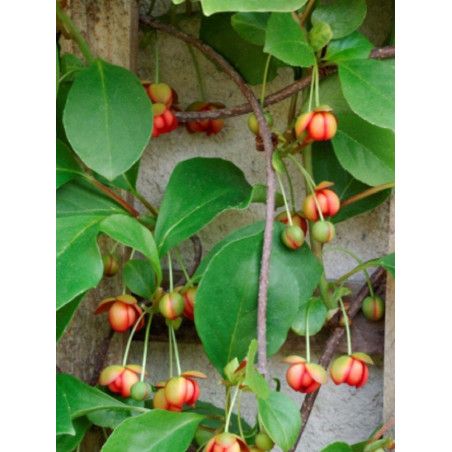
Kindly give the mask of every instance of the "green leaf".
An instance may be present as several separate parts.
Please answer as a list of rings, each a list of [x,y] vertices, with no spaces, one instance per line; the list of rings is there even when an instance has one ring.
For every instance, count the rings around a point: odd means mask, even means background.
[[[317,181],[330,181],[335,183],[331,188],[338,195],[341,202],[361,193],[370,188],[370,186],[358,181],[347,171],[343,168],[337,159],[330,141],[314,142],[312,155],[314,172],[314,179]],[[375,208],[387,200],[391,193],[392,189],[387,189],[367,197],[341,208],[338,213],[329,219],[335,224]]]
[[[337,158],[341,165],[346,170],[355,178],[368,185],[375,186],[394,181],[395,177],[395,142],[394,133],[390,130],[377,127],[354,115],[338,115],[338,129],[336,134],[331,141]]]
[[[320,297],[313,297],[301,306],[293,323],[292,324],[292,330],[298,334],[303,336],[307,336],[307,321],[309,325],[309,336],[315,335],[322,329],[327,317],[327,309]]]
[[[101,409],[88,413],[86,416],[92,423],[98,426],[108,428],[114,429],[125,420],[130,417],[142,414],[133,410],[104,409],[106,410]],[[111,396],[115,399],[118,400],[126,405],[143,408],[145,402],[141,401],[135,401],[132,397],[124,398],[116,394]]]
[[[391,273],[392,277],[395,278],[395,253],[391,253],[385,256],[384,256],[379,260],[377,265],[381,266],[382,267]]]
[[[322,4],[315,9],[310,17],[313,24],[320,22],[326,22],[331,26],[333,33],[334,39],[338,39],[348,35],[354,31],[363,23],[367,13],[367,6],[365,0],[336,0],[327,4]]]
[[[151,103],[137,76],[131,72],[121,67],[112,65],[99,59],[89,67],[81,71],[76,78],[69,93],[65,107],[63,121],[67,136],[74,150],[87,166],[108,179],[112,180],[129,169],[141,156],[151,136],[153,121]]]
[[[169,250],[194,234],[216,217],[220,213],[230,208],[242,209],[248,206],[251,200],[252,187],[247,182],[242,171],[229,161],[216,158],[194,158],[179,163],[171,175],[160,208],[155,231],[155,238],[161,257]]]
[[[346,443],[342,442],[334,442],[326,447],[320,452],[351,452],[352,450],[350,446]]]
[[[56,196],[56,208],[58,217],[82,215],[93,215],[106,216],[114,214],[127,213],[122,207],[101,191],[84,180],[75,180],[67,183],[58,190]]]
[[[160,260],[154,240],[150,231],[142,225],[134,218],[124,215],[113,215],[104,219],[100,225],[99,230],[125,245],[133,248],[144,254],[149,260],[158,278],[157,284],[160,284],[162,277],[162,272],[160,264]]]
[[[134,259],[129,261],[123,266],[122,275],[124,283],[131,291],[131,292],[147,299],[151,299],[156,288],[155,273],[149,262],[141,259]]]
[[[71,418],[74,419],[85,415],[93,411],[107,409],[130,410],[131,406],[125,404],[94,387],[89,386],[73,376],[66,374],[57,374],[56,379],[57,383],[66,397],[71,413]],[[142,411],[146,411],[143,407]]]
[[[203,417],[199,415],[191,413],[176,413],[163,410],[153,410],[150,412],[142,415],[127,419],[115,429],[101,450],[103,452],[125,452],[125,446],[127,443],[127,452],[185,452],[190,444],[199,423],[202,421]]]
[[[60,68],[59,53],[58,44],[56,44],[56,95],[58,95],[59,84],[60,72]]]
[[[270,438],[285,451],[289,450],[295,443],[301,428],[301,415],[295,402],[286,395],[280,392],[270,391],[269,395],[266,399],[258,398],[258,416]]]
[[[73,421],[73,425],[75,429],[75,435],[58,435],[56,438],[56,452],[73,452],[77,447],[84,437],[86,432],[91,426],[91,424],[86,417],[81,417]]]
[[[209,16],[215,13],[232,11],[253,12],[262,12],[273,11],[290,12],[301,8],[308,0],[284,0],[283,2],[280,0],[201,0],[202,7],[204,15]]]
[[[341,39],[331,41],[328,47],[325,55],[323,59],[330,62],[335,62],[360,59],[367,59],[374,46],[365,36],[357,32],[354,32],[349,35]]]
[[[395,67],[387,62],[370,59],[358,59],[356,60],[347,60],[338,62],[339,72],[343,93],[351,108],[355,113],[367,121],[377,126],[391,129],[395,128]]]
[[[255,184],[252,188],[252,197],[251,202],[255,203],[266,203],[267,189],[266,185],[260,184]],[[281,193],[277,192],[275,194],[275,207],[282,207],[284,204],[284,199]]]
[[[311,48],[303,31],[295,21],[290,13],[272,13],[267,25],[266,37],[264,51],[278,58],[284,62],[292,66],[308,67],[314,64],[315,58],[313,49]]]
[[[72,86],[72,82],[60,82],[56,101],[56,137],[62,141],[66,144],[69,145],[64,128],[62,120],[63,116],[63,113],[69,91]]]
[[[136,162],[130,169],[116,178],[112,182],[106,179],[99,175],[96,177],[99,181],[105,185],[112,186],[133,192],[136,190],[136,185],[141,161]]]
[[[63,55],[62,54],[60,61],[61,73],[62,75],[66,75],[68,73],[73,73],[74,71],[78,71],[84,68],[85,68],[85,66],[83,62],[76,56],[73,54],[67,53]]]
[[[263,13],[256,13],[244,12],[234,14],[231,18],[231,24],[235,31],[246,41],[259,46],[264,46],[267,23],[270,17],[270,13],[265,12]]]
[[[85,294],[86,293],[82,293],[61,308],[56,311],[56,341],[58,342],[61,337],[64,333],[72,318],[79,305]]]
[[[103,273],[103,267],[96,239],[98,232],[99,224],[103,217],[88,215],[79,215],[59,218],[56,221],[57,242],[56,247],[57,252],[56,269],[57,278],[56,285],[56,305],[58,310],[79,295],[96,286],[99,282]]]
[[[257,340],[253,339],[250,344],[247,355],[246,372],[244,382],[243,380],[242,385],[247,387],[259,397],[264,399],[268,397],[269,393],[269,388],[268,384],[265,379],[255,368],[255,356],[257,352],[258,344]]]
[[[235,69],[240,73],[247,83],[254,85],[262,83],[268,55],[263,52],[262,46],[258,46],[250,43],[243,39],[234,29],[231,24],[231,14],[227,13],[223,13],[208,17],[203,16],[201,22],[200,35],[200,39],[226,58]],[[278,68],[284,66],[282,62],[272,58],[270,62],[267,78],[267,81],[271,81],[276,77]]]
[[[77,162],[72,151],[62,141],[57,138],[56,141],[56,189],[73,179],[79,175],[83,175],[83,172]]]
[[[225,365],[235,357],[241,360],[246,356],[251,340],[257,337],[257,310],[258,288],[264,226],[262,222],[255,233],[229,242],[214,254],[205,271],[197,290],[196,299],[195,324],[208,358],[223,376]],[[320,265],[306,244],[297,250],[289,250],[281,243],[280,236],[285,225],[275,222],[271,256],[267,314],[267,352],[269,356],[275,353],[285,341],[300,302],[310,297],[320,278],[321,272]],[[239,238],[241,231],[234,231],[234,236]],[[244,228],[249,235],[251,227]]]
[[[72,423],[71,418],[71,413],[70,409],[65,392],[57,382],[56,387],[56,434],[59,435],[66,434],[74,436],[76,432]]]

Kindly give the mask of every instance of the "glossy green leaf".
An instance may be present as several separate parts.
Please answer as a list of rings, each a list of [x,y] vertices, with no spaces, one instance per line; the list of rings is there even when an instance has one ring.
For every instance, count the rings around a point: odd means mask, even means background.
[[[69,73],[73,73],[82,69],[85,67],[84,63],[74,54],[67,53],[62,55],[60,59],[60,63],[61,75],[65,75]]]
[[[56,95],[58,95],[59,84],[60,74],[60,69],[59,52],[58,45],[56,45]]]
[[[57,383],[66,397],[71,413],[71,418],[74,419],[85,415],[93,411],[107,409],[129,410],[131,407],[114,398],[94,387],[88,385],[73,376],[66,374],[57,374],[56,379]],[[144,407],[141,411],[145,411]]]
[[[331,42],[328,46],[326,53],[323,59],[330,62],[335,62],[360,59],[367,59],[374,46],[365,36],[357,32],[354,32],[343,38],[331,41]]]
[[[76,432],[72,423],[71,418],[71,411],[67,399],[66,395],[64,391],[58,383],[56,385],[56,434],[59,435],[66,434],[74,436]]]
[[[84,292],[76,297],[71,301],[56,311],[56,341],[58,342],[61,337],[64,333],[72,318],[79,305],[85,294]]]
[[[149,262],[141,259],[132,259],[125,264],[122,271],[122,275],[124,283],[130,290],[131,292],[147,299],[151,299],[156,288],[155,273]]]
[[[246,356],[251,340],[257,337],[257,308],[259,273],[261,257],[264,225],[260,222],[260,228],[253,234],[226,243],[213,257],[205,270],[197,291],[195,318],[196,327],[208,357],[219,372],[223,375],[225,365],[236,356],[240,361]],[[285,225],[275,222],[271,256],[267,314],[267,352],[269,356],[275,353],[284,342],[301,301],[310,297],[320,278],[321,272],[320,265],[306,244],[297,250],[289,250],[281,243],[280,236]],[[236,231],[234,234],[237,238],[241,233]],[[216,324],[216,328],[211,328],[212,324]],[[251,231],[248,226],[245,231]]]
[[[56,137],[69,146],[69,143],[67,139],[65,130],[63,124],[63,113],[69,91],[72,86],[72,82],[67,81],[65,82],[60,82],[56,101]]]
[[[87,431],[91,426],[91,424],[86,417],[81,417],[73,420],[73,425],[75,429],[75,435],[58,435],[56,438],[56,452],[71,452],[75,451],[78,445],[83,439]]]
[[[207,255],[203,258],[194,275],[196,277],[202,276],[208,266],[213,258],[228,244],[234,241],[244,238],[254,236],[263,232],[264,226],[264,222],[256,222],[246,226],[235,230],[223,239],[214,245]]]
[[[308,0],[283,0],[285,1],[277,0],[201,0],[203,12],[207,17],[215,13],[232,11],[253,12],[279,11],[284,12],[290,12],[301,8]]]
[[[256,339],[253,339],[250,344],[246,358],[247,361],[246,366],[246,375],[242,385],[250,389],[256,396],[264,399],[268,397],[269,393],[269,388],[268,384],[265,379],[255,368],[255,358],[257,351],[258,347],[258,343]]]
[[[130,169],[116,178],[112,181],[108,181],[108,180],[99,175],[96,177],[99,181],[105,185],[111,186],[123,189],[128,191],[135,192],[141,160],[137,161]]]
[[[395,278],[395,253],[391,253],[381,258],[380,259],[377,264],[384,268],[391,273],[392,277]]]
[[[56,189],[83,173],[72,152],[62,141],[57,138],[56,141]]]
[[[209,45],[228,60],[231,65],[240,73],[247,83],[254,85],[262,83],[268,55],[263,52],[262,46],[258,46],[250,43],[243,39],[234,29],[231,24],[231,14],[227,13],[221,13],[208,17],[203,16],[201,22],[200,35],[200,39],[204,42]],[[274,57],[270,62],[267,79],[269,82],[276,77],[278,68],[285,65]]]
[[[256,13],[244,12],[234,14],[231,18],[231,24],[235,31],[246,41],[259,46],[264,46],[267,23],[270,17],[270,13],[265,12],[263,13]]]
[[[137,76],[131,72],[121,67],[112,65],[99,59],[89,67],[81,71],[76,78],[69,93],[65,107],[63,121],[67,136],[74,150],[87,166],[108,179],[112,180],[129,169],[141,156],[151,136],[153,121],[151,103]]]
[[[98,232],[99,224],[103,217],[88,215],[79,215],[57,218],[56,223],[57,242],[56,247],[57,254],[56,267],[56,305],[58,310],[79,295],[96,286],[99,282],[103,273],[103,267],[96,239]]]
[[[266,185],[260,184],[255,184],[252,188],[252,197],[251,202],[262,203],[266,203],[267,192],[267,188]],[[282,207],[284,204],[284,199],[281,193],[277,192],[275,194],[275,207]]]
[[[338,61],[339,75],[344,96],[352,109],[355,113],[367,121],[377,126],[391,129],[395,128],[395,67],[387,62],[370,59],[359,59],[355,60]]]
[[[169,249],[189,238],[225,210],[233,208],[238,209],[247,207],[251,200],[252,187],[247,182],[242,171],[229,161],[216,158],[194,158],[179,163],[171,174],[159,212],[155,232],[155,238],[161,257],[165,254]]]
[[[338,39],[348,35],[354,31],[363,23],[367,13],[367,6],[365,0],[335,0],[324,5],[324,3],[316,7],[311,16],[311,20],[313,24],[322,21],[328,23],[332,28],[334,39]]]
[[[319,85],[320,93],[320,101],[322,105],[327,105],[331,107],[335,115],[342,114],[354,114],[343,95],[338,75],[337,73],[329,76],[321,80]],[[302,111],[306,113],[308,106],[308,102],[306,102]],[[317,144],[318,142],[313,143]]]
[[[327,309],[322,300],[318,297],[312,297],[306,302],[302,304],[292,325],[292,330],[298,334],[304,336],[308,334],[311,336],[317,334],[322,329],[327,317]]]
[[[190,444],[199,423],[202,421],[203,417],[197,414],[191,413],[178,413],[161,410],[153,410],[150,412],[142,415],[127,419],[114,430],[100,451],[105,452],[125,452],[124,445],[127,444],[127,452],[185,452]]]
[[[351,452],[352,450],[350,446],[346,443],[342,442],[334,442],[326,447],[320,452]]]
[[[356,179],[368,185],[375,186],[394,181],[395,177],[395,140],[394,133],[390,130],[377,127],[354,115],[338,115],[338,129],[336,134],[331,141],[337,158],[341,165],[346,170]]]
[[[117,203],[107,196],[101,191],[84,180],[75,180],[67,183],[58,190],[56,196],[56,209],[58,217],[82,215],[93,215],[106,216],[114,214],[126,214],[126,211]]]
[[[343,168],[337,159],[330,141],[313,143],[313,150],[312,154],[314,173],[314,180],[319,181],[329,181],[334,182],[334,186],[330,187],[339,197],[342,202],[369,189],[371,187],[357,180],[347,171]],[[391,189],[387,189],[367,197],[341,208],[338,213],[328,220],[334,223],[338,223],[345,220],[373,209],[387,200],[391,193]]]
[[[301,415],[298,407],[293,400],[283,393],[274,391],[270,391],[269,395],[266,399],[258,398],[258,416],[266,431],[273,441],[285,451],[289,450],[295,443],[298,437],[301,427]]]
[[[315,60],[314,52],[308,42],[303,30],[295,21],[290,13],[272,13],[267,25],[266,37],[264,51],[276,57],[286,63],[292,66],[308,67],[314,64]]]
[[[143,414],[134,410],[110,409],[98,409],[100,410],[92,411],[85,416],[95,425],[102,427],[114,429],[125,420],[131,417]],[[128,406],[144,408],[144,401],[136,401],[132,398],[123,398],[118,394],[111,394],[112,397]]]
[[[126,215],[112,215],[103,220],[98,229],[125,245],[133,248],[139,251],[148,258],[157,276],[158,280],[157,284],[161,284],[162,272],[160,264],[160,260],[154,239],[150,231],[137,221],[136,219]]]

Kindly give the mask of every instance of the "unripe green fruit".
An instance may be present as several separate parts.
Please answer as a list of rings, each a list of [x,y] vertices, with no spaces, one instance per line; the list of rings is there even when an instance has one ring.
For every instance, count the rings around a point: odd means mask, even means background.
[[[184,301],[181,295],[177,292],[173,292],[164,295],[159,302],[159,310],[162,315],[166,318],[170,320],[174,320],[182,314],[184,309]]]
[[[370,320],[377,321],[384,317],[385,306],[383,301],[380,297],[376,296],[369,296],[364,299],[362,306],[362,311],[365,317]]]
[[[325,22],[316,22],[313,26],[309,32],[308,35],[309,42],[315,51],[319,50],[329,43],[329,42],[333,37],[333,33],[331,28],[329,24]]]
[[[267,434],[263,432],[260,432],[256,435],[255,440],[255,445],[260,449],[264,451],[266,451],[271,450],[274,446],[274,442]]]
[[[254,113],[253,113],[249,116],[248,121],[248,126],[251,132],[255,134],[255,135],[259,135],[259,128],[258,121]],[[264,116],[268,125],[269,129],[271,129],[273,125],[273,116],[268,112],[264,112]]]
[[[102,255],[103,268],[103,272],[104,276],[110,277],[115,275],[118,272],[119,268],[119,257],[115,254],[107,254],[103,256]]]
[[[303,230],[297,225],[293,225],[284,229],[281,235],[281,239],[285,246],[290,249],[295,250],[302,246],[305,238]]]
[[[130,390],[130,394],[132,398],[138,401],[142,401],[147,399],[149,396],[151,392],[151,387],[148,382],[140,381],[135,383],[134,383]]]
[[[311,236],[317,241],[321,243],[327,243],[333,240],[335,236],[335,229],[334,224],[328,221],[317,221],[312,225],[311,232]]]

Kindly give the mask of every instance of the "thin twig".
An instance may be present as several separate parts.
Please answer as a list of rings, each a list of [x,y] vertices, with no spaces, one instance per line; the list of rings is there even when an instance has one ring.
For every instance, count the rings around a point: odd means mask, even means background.
[[[344,333],[344,327],[336,327],[331,333],[329,338],[326,343],[324,349],[318,363],[323,367],[327,368],[331,361],[335,351]],[[300,440],[309,418],[317,396],[320,389],[312,393],[307,394],[302,405],[300,410],[302,418],[302,426],[297,440],[290,452],[294,452],[295,451]],[[364,298],[369,295],[369,290],[367,282],[365,282],[350,304],[348,313],[351,320],[360,310]],[[380,267],[371,275],[371,282],[374,287],[382,283],[384,279],[387,271]]]
[[[392,427],[395,423],[395,416],[392,416],[390,420],[383,425],[373,436],[366,444],[370,444],[377,441],[378,439],[382,437],[384,433]]]
[[[182,40],[197,48],[220,67],[238,87],[247,100],[258,121],[259,130],[263,141],[266,158],[267,192],[266,197],[266,213],[263,246],[259,283],[257,328],[258,350],[258,371],[265,376],[267,372],[266,337],[266,318],[267,296],[269,278],[271,245],[273,229],[273,221],[276,185],[275,177],[272,165],[273,146],[270,132],[261,107],[253,91],[245,82],[239,73],[232,67],[228,61],[210,47],[198,39],[179,30],[149,17],[141,17],[140,20],[143,24],[170,34],[177,38]]]

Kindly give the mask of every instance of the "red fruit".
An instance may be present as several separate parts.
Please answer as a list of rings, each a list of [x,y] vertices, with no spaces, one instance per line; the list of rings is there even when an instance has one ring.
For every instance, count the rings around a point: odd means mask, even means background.
[[[358,352],[350,355],[344,355],[334,360],[330,368],[330,374],[333,380],[336,385],[344,383],[357,388],[362,387],[367,382],[368,376],[368,369],[366,364],[373,364],[372,359],[367,354]]]
[[[107,254],[103,256],[102,255],[102,260],[104,269],[103,271],[103,275],[109,277],[116,275],[119,269],[119,259],[117,255],[115,254]]]
[[[142,309],[138,306],[136,298],[128,294],[122,294],[122,295],[102,300],[94,312],[95,315],[108,311],[108,317],[111,328],[118,332],[124,332],[135,324],[138,318],[142,315]],[[137,328],[137,331],[143,327],[144,323],[144,319],[141,320]]]
[[[201,133],[205,132],[207,135],[216,134],[220,132],[223,127],[224,123],[224,119],[219,118],[217,119],[207,119],[203,121],[194,121],[186,123],[186,127],[189,133]],[[202,102],[198,101],[191,104],[187,107],[186,111],[208,111],[225,108],[225,104],[214,102]]]
[[[335,215],[340,209],[340,200],[335,192],[327,187],[334,185],[333,183],[324,181],[315,188],[314,193],[321,211],[324,217],[329,217]],[[313,193],[304,199],[302,205],[303,213],[307,219],[313,222],[317,221],[320,217]]]
[[[205,447],[205,452],[249,452],[249,448],[244,440],[236,435],[226,432],[224,432],[215,436],[209,441]]]
[[[164,295],[160,300],[158,305],[160,313],[166,318],[172,320],[176,319],[183,313],[184,307],[184,301],[181,295],[177,292],[173,292]]]
[[[142,84],[146,91],[152,103],[164,103],[168,108],[177,102],[178,97],[176,92],[173,88],[168,85],[164,83],[154,83],[147,81],[142,81]]]
[[[303,358],[295,355],[291,355],[283,361],[292,364],[287,371],[286,378],[288,383],[291,388],[298,392],[305,393],[311,393],[317,390],[321,385],[327,383],[327,373],[323,367],[318,364],[308,362]]]
[[[311,232],[311,236],[317,241],[321,243],[327,243],[333,240],[335,236],[335,229],[334,224],[328,221],[317,221],[312,225]]]
[[[188,318],[191,320],[194,320],[194,311],[195,297],[197,289],[197,287],[189,287],[182,295],[182,296],[184,300],[184,307],[183,314]]]
[[[174,405],[170,404],[166,398],[165,393],[165,389],[161,387],[156,393],[153,400],[153,407],[156,409],[161,409],[169,411],[177,412],[181,412],[183,408],[183,404],[181,405]]]
[[[297,249],[303,245],[305,237],[303,231],[300,227],[296,225],[292,225],[284,229],[281,234],[281,239],[286,247],[293,250]]]
[[[324,141],[333,138],[337,130],[337,119],[333,113],[331,113],[332,109],[328,106],[324,105],[318,107],[312,111],[301,115],[298,117],[295,123],[295,132],[298,140],[305,144],[307,144],[313,141]]]
[[[306,220],[302,215],[301,213],[294,212],[290,212],[291,216],[292,222],[295,226],[296,225],[302,229],[305,235],[307,234],[308,229],[308,225]],[[275,220],[283,223],[289,226],[290,225],[287,212],[283,211],[275,217]]]
[[[383,301],[380,297],[376,296],[369,296],[364,299],[362,306],[362,311],[365,317],[370,320],[377,321],[384,317],[385,306]]]
[[[129,397],[130,395],[131,388],[135,383],[139,382],[139,376],[141,373],[142,368],[138,365],[129,365],[125,366],[119,365],[112,365],[102,370],[102,371],[99,377],[99,385],[106,386],[114,393],[119,393],[124,397]]]
[[[152,105],[154,118],[153,120],[154,122],[152,134],[152,137],[157,137],[161,134],[170,132],[178,127],[178,121],[174,114],[172,110],[163,103],[156,103]]]

